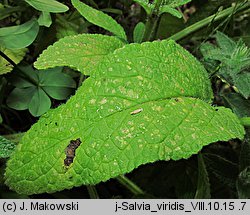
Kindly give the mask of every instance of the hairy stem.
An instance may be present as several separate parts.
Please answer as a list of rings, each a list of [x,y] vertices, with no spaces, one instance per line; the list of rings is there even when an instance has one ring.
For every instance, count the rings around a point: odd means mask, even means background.
[[[134,194],[136,195],[140,195],[145,194],[145,192],[133,182],[123,175],[121,175],[116,178],[123,186],[124,186]]]
[[[88,185],[87,187],[86,185],[90,198],[93,199],[99,199],[99,196],[95,187],[95,186]]]
[[[159,10],[163,0],[156,0],[155,7],[153,11],[148,15],[145,27],[145,31],[143,39],[143,41],[150,41],[154,39],[157,29],[158,22],[159,22],[160,14]]]
[[[240,4],[235,10],[235,6],[228,8],[210,16],[192,25],[173,35],[168,38],[171,39],[178,41],[176,40],[180,40],[186,37],[192,33],[208,25],[213,21],[217,21],[223,18],[228,16],[233,13],[234,14],[238,13],[244,10],[248,10],[250,7],[250,3],[248,0],[247,2]]]

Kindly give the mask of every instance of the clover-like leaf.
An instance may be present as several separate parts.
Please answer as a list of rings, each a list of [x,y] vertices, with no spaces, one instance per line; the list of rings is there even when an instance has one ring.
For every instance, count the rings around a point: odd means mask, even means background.
[[[101,11],[97,10],[78,0],[72,0],[72,2],[73,6],[77,9],[82,16],[91,23],[92,23],[112,33],[116,36],[121,38],[122,39],[127,40],[126,34],[124,30],[121,25],[120,25],[110,16],[106,14]]]
[[[107,54],[111,53],[115,50],[124,46],[124,43],[119,40],[118,38],[109,36],[99,35],[84,34],[80,35],[72,36],[65,37],[60,40],[43,52],[36,62],[35,67],[39,69],[45,69],[54,67],[59,66],[68,66],[76,69],[84,74],[89,75],[94,71],[96,66],[100,60],[106,56]]]
[[[207,103],[211,100],[212,92],[207,73],[199,62],[186,51],[174,42],[175,41],[166,41],[127,45],[104,58],[97,66],[91,77],[86,80],[76,93],[76,95],[71,97],[66,104],[48,112],[25,134],[12,157],[7,163],[6,176],[6,184],[17,192],[29,194],[47,192],[53,192],[87,184],[95,184],[128,172],[143,164],[159,160],[163,160],[187,158],[201,150],[204,145],[221,140],[228,140],[234,138],[244,138],[244,129],[239,120],[230,110],[223,107],[214,108]]]
[[[12,85],[16,87],[10,94],[6,102],[8,106],[14,109],[18,110],[22,110],[29,109],[30,113],[34,116],[39,116],[43,114],[48,111],[51,106],[51,101],[49,96],[55,99],[62,100],[68,98],[68,96],[72,94],[73,91],[76,86],[75,82],[69,75],[62,73],[62,68],[55,68],[46,70],[36,71],[29,67],[23,67],[22,72],[24,76],[15,76],[15,78],[11,80]]]

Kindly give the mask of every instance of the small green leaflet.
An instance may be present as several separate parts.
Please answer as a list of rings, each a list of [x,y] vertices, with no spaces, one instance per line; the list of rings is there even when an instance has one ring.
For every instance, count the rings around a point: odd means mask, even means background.
[[[45,69],[54,67],[59,66],[68,66],[76,69],[86,75],[90,75],[94,71],[96,66],[107,54],[111,53],[115,50],[124,46],[124,43],[115,37],[101,35],[84,34],[78,35],[65,37],[60,40],[43,52],[35,63],[35,67],[39,69]]]
[[[143,38],[145,30],[145,24],[141,22],[140,22],[135,26],[133,34],[133,39],[135,43],[141,43],[143,40]]]
[[[37,35],[39,30],[39,26],[37,20],[33,19],[23,24],[16,26],[6,27],[0,28],[0,46],[4,47],[8,49],[19,49],[24,48],[30,45],[35,39]]]
[[[15,152],[8,162],[6,172],[6,184],[12,189],[20,193],[30,194],[57,191],[87,184],[95,184],[129,172],[141,165],[159,160],[163,160],[188,158],[193,154],[198,153],[204,146],[217,141],[226,141],[233,138],[243,138],[245,132],[238,119],[231,110],[223,107],[216,108],[207,103],[211,101],[212,92],[207,73],[199,62],[185,50],[174,42],[170,40],[127,45],[106,56],[96,67],[94,72],[68,101],[65,105],[61,105],[57,109],[51,110],[41,117],[23,137]],[[73,162],[68,166],[63,165],[66,157],[65,150],[71,141],[79,139],[82,143],[76,150]]]
[[[166,13],[168,13],[178,18],[182,18],[182,13],[175,9],[168,6],[169,5],[165,5],[160,8],[160,12],[161,14]]]
[[[52,23],[52,21],[50,13],[48,12],[43,11],[40,15],[38,21],[38,22],[40,26],[50,27],[50,26]]]
[[[82,2],[81,2],[78,0],[72,0],[72,3],[73,5],[85,19],[94,24],[105,29],[106,30],[111,32],[116,36],[122,39],[127,40],[126,34],[124,30],[121,25],[120,25],[110,16],[87,5]]]
[[[66,12],[69,8],[65,5],[57,1],[53,0],[25,0],[26,2],[37,10],[47,12],[57,13]]]

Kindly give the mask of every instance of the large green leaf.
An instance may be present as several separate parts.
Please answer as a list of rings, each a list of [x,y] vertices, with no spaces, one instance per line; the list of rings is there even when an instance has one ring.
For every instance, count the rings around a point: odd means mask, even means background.
[[[115,35],[125,40],[127,39],[126,34],[124,30],[121,25],[120,25],[110,16],[106,14],[101,11],[95,9],[83,3],[78,0],[72,0],[72,2],[73,6],[77,9],[84,18],[90,22],[111,32]]]
[[[25,134],[12,157],[8,162],[6,172],[6,182],[9,187],[20,193],[32,194],[33,193],[52,192],[85,184],[95,184],[131,171],[140,165],[158,160],[163,160],[187,158],[196,153],[205,145],[220,140],[228,140],[234,138],[243,138],[244,130],[236,116],[228,109],[222,107],[214,108],[204,101],[210,101],[212,93],[209,80],[204,69],[196,59],[173,41],[157,42],[127,45],[104,58],[90,78],[86,80],[78,90],[75,96],[71,97],[66,104],[48,112]],[[74,160],[68,160],[70,146],[75,143],[80,146],[76,149]]]
[[[36,9],[42,11],[55,13],[66,12],[69,8],[65,5],[57,1],[53,0],[25,0],[27,3]]]
[[[37,20],[33,19],[23,24],[16,26],[6,27],[0,28],[0,45],[6,48],[11,49],[19,49],[24,48],[30,45],[35,39],[37,35],[39,30],[39,26]]]
[[[113,52],[115,50],[122,47],[125,44],[117,38],[108,36],[101,35],[81,34],[83,35],[69,36],[64,38],[60,40],[43,52],[35,64],[35,67],[39,69],[44,69],[59,66],[67,66],[72,67],[87,75],[91,74],[100,60],[106,55]]]

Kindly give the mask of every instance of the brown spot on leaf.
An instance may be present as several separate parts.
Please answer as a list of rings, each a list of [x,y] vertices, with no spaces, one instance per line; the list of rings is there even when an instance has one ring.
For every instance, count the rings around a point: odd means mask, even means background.
[[[71,140],[69,145],[67,146],[65,150],[66,158],[64,160],[64,164],[65,166],[69,166],[72,162],[73,164],[74,156],[75,158],[75,153],[76,149],[80,146],[81,142],[80,138],[79,138],[75,140]]]

